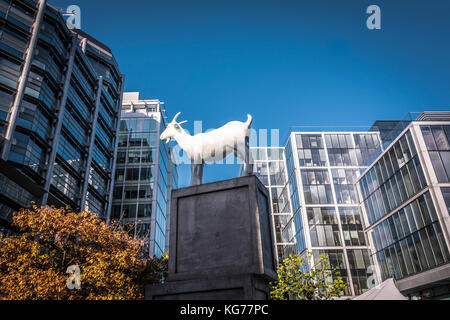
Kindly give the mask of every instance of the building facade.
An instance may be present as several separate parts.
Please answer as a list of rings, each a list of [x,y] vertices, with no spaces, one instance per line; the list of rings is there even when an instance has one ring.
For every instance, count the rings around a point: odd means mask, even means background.
[[[338,269],[342,277],[349,285],[346,295],[350,296],[359,295],[368,289],[368,281],[371,274],[371,267],[373,263],[370,257],[369,244],[364,233],[364,224],[358,208],[358,200],[354,183],[370,161],[375,155],[381,152],[381,142],[378,133],[358,132],[292,132],[286,147],[286,154],[288,174],[288,183],[293,216],[283,231],[284,237],[290,244],[285,247],[285,255],[293,252],[305,255],[312,251],[314,260],[318,260],[320,255],[328,256],[331,266]]]
[[[141,100],[138,93],[124,93],[120,126],[120,133],[118,142],[116,172],[114,183],[114,190],[111,215],[111,219],[115,220],[126,227],[130,234],[144,242],[144,250],[151,256],[160,257],[168,248],[168,236],[169,232],[170,196],[172,188],[178,188],[178,179],[176,167],[171,159],[170,148],[158,138],[165,128],[164,112],[162,108],[163,104],[158,100]]]
[[[424,112],[416,120],[409,123],[378,158],[367,168],[357,182],[358,191],[361,201],[361,209],[366,219],[366,229],[372,250],[372,255],[376,263],[381,280],[393,277],[397,280],[397,284],[402,293],[412,298],[450,298],[450,262],[449,249],[450,218],[449,214],[450,196],[450,112]]]
[[[13,211],[30,205],[31,200],[38,204],[59,206],[70,205],[75,211],[90,210],[103,218],[107,218],[112,194],[111,182],[114,169],[114,155],[117,139],[123,83],[123,79],[113,55],[109,48],[80,30],[69,30],[59,11],[44,0],[0,0],[0,226],[7,232]]]
[[[287,182],[284,148],[280,147],[252,147],[250,150],[250,156],[254,172],[269,191],[271,203],[271,214],[273,221],[275,241],[275,250],[278,261],[283,259],[283,249],[286,244],[282,236],[282,231],[292,216],[292,213],[289,196],[286,191],[286,180]],[[243,166],[241,166],[239,175],[243,176]]]
[[[254,165],[254,171],[271,191],[272,213],[277,254],[279,262],[291,253],[299,253],[306,258],[308,253],[312,251],[314,261],[321,255],[329,256],[331,266],[338,268],[340,274],[349,285],[347,296],[359,295],[368,289],[368,279],[371,275],[373,262],[370,256],[369,244],[364,233],[364,224],[358,208],[359,203],[354,183],[367,166],[371,159],[381,152],[381,141],[377,132],[291,132],[285,148],[252,148],[251,152]]]

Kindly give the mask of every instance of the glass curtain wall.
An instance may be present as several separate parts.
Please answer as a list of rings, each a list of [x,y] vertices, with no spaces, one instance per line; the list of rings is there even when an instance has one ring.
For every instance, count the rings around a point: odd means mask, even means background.
[[[125,100],[122,106],[119,137],[118,144],[111,219],[116,220],[128,230],[130,235],[144,242],[143,252],[148,255],[160,257],[169,247],[168,243],[170,227],[169,223],[171,190],[178,187],[178,177],[176,165],[177,161],[171,161],[171,150],[164,141],[159,140],[160,132],[165,129],[164,114],[160,109],[162,104],[159,100],[139,100],[139,93],[125,93],[128,98],[132,96],[134,100]]]
[[[111,217],[127,227],[132,236],[137,236],[144,240],[145,246],[147,251],[149,250],[150,232],[150,219],[152,212],[152,202],[154,194],[157,132],[159,124],[156,119],[144,117],[141,113],[123,113],[120,128],[116,165],[116,170]]]
[[[373,255],[378,262],[382,280],[392,277],[398,280],[429,270],[449,262],[449,253],[432,194],[435,190],[427,186],[423,168],[419,156],[418,148],[411,132],[411,127],[391,145],[384,153],[361,178],[358,182],[361,201],[361,205],[369,222],[368,231],[373,243]],[[448,141],[445,126],[420,126],[435,171],[439,181],[445,182],[447,178],[445,168],[440,152],[446,152]]]
[[[426,187],[426,183],[421,164],[410,132],[408,130],[384,155],[381,159],[377,161],[367,173],[360,179],[359,183],[361,194],[369,224],[372,224],[380,219],[413,196]]]
[[[287,243],[290,236],[288,231],[283,231],[292,214],[291,211],[288,195],[288,190],[286,187],[286,174],[283,148],[269,147],[264,148],[251,148],[250,152],[251,160],[253,164],[254,172],[268,189],[270,193],[272,208],[272,213],[273,223],[275,230],[275,238],[278,255],[278,259],[282,258],[282,252],[283,246]]]
[[[358,207],[358,200],[354,183],[371,159],[380,153],[381,147],[378,133],[292,133],[284,150],[286,167],[279,166],[284,162],[273,160],[267,148],[251,148],[255,172],[270,190],[279,263],[291,253],[299,253],[305,257],[308,251],[312,251],[316,259],[321,253],[328,255],[333,267],[340,269],[342,278],[354,285],[346,292],[347,295],[360,294],[367,289],[368,271],[372,261],[364,231],[364,225]],[[284,172],[285,179],[277,179],[275,171]]]
[[[414,274],[428,270],[443,264],[448,263],[450,257],[430,193],[428,191],[416,199],[375,226],[372,233],[376,256],[381,267],[382,277],[383,280],[392,277],[396,279],[401,279]]]
[[[80,30],[69,30],[59,10],[49,5],[39,8],[36,0],[0,0],[0,144],[3,162],[0,169],[11,185],[19,186],[24,192],[31,192],[37,203],[59,206],[68,205],[76,211],[89,210],[105,218],[109,195],[118,114],[122,92],[122,76],[111,52],[107,47]],[[23,203],[5,193],[0,196],[1,209],[6,213],[24,207]],[[33,27],[38,29],[35,45],[30,45]],[[18,92],[20,79],[25,79],[23,92]],[[42,20],[36,21],[39,9],[43,11]],[[4,136],[11,133],[12,138],[5,144]],[[24,68],[26,59],[30,62],[30,69]],[[100,63],[104,69],[93,68]],[[11,109],[17,107],[17,114]],[[80,42],[86,43],[82,49]],[[103,76],[103,84],[98,80]]]
[[[381,144],[378,134],[360,133],[346,133],[334,132],[332,133],[293,133],[290,140],[289,144],[295,141],[296,149],[295,153],[298,157],[298,169],[300,184],[296,189],[303,201],[299,210],[295,213],[289,224],[293,226],[294,234],[299,233],[300,237],[294,239],[302,245],[297,247],[297,252],[306,254],[306,251],[312,251],[315,260],[322,254],[329,256],[332,267],[339,269],[341,275],[351,286],[345,295],[358,295],[369,289],[367,284],[369,267],[372,263],[367,240],[364,233],[364,225],[358,207],[358,199],[354,183],[371,159],[381,152]],[[308,228],[307,236],[310,240],[306,244],[302,236],[304,232],[303,221],[305,221]],[[291,251],[287,246],[287,253]]]

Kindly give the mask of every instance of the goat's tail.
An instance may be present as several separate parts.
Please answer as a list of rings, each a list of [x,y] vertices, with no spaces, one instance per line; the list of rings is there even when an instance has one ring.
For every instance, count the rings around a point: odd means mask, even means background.
[[[246,122],[247,127],[250,128],[251,125],[253,120],[252,116],[250,114],[246,115],[248,116],[248,118]]]

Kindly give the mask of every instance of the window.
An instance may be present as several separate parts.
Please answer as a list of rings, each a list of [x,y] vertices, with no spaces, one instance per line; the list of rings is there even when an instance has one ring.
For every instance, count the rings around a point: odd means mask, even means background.
[[[302,174],[302,178],[305,200],[306,204],[330,204],[334,202],[332,192],[329,176],[327,170],[304,170],[300,173]]]
[[[117,164],[124,164],[126,161],[126,151],[118,151],[117,154],[117,161],[116,159]]]
[[[128,163],[140,163],[140,157],[141,153],[140,150],[129,150],[128,153]]]
[[[299,149],[298,151],[299,165],[302,166],[312,167],[321,166],[326,166],[326,159],[325,150],[323,149]]]
[[[269,185],[268,176],[268,170],[266,162],[256,162],[253,166],[253,168],[254,172],[265,186],[267,186]]]
[[[32,170],[36,172],[42,176],[44,168],[45,167],[46,149],[39,145],[35,139],[25,134],[18,131],[15,131],[13,135],[13,142],[9,156],[8,160],[28,166]]]
[[[125,204],[122,206],[122,210],[119,216],[126,219],[129,218],[135,219],[136,215],[136,204]]]
[[[117,168],[116,170],[115,177],[115,181],[118,182],[124,181],[124,178],[125,174],[124,176],[125,169],[121,168]]]
[[[154,149],[146,149],[148,150],[143,149],[142,151],[142,155],[141,159],[142,163],[152,163],[154,158]]]
[[[126,180],[128,181],[139,180],[139,168],[127,168],[126,171]]]
[[[134,185],[130,186],[125,186],[124,189],[124,199],[137,199],[138,193],[138,187],[137,185]]]
[[[347,271],[344,256],[343,250],[336,249],[336,250],[329,249],[325,250],[313,250],[313,258],[316,263],[319,260],[321,255],[324,255],[328,257],[331,269],[335,269],[339,272],[339,276],[341,276],[344,282],[348,282],[348,278]],[[350,291],[347,287],[345,290],[345,295],[350,295]]]
[[[439,182],[450,182],[450,125],[445,126],[435,125],[430,126],[421,126],[421,130],[434,168],[437,178]]]
[[[250,151],[250,157],[252,161],[261,160],[267,160],[266,149],[267,148],[251,148]]]
[[[309,135],[303,134],[301,135],[296,135],[299,162],[300,166],[313,167],[322,166],[326,166],[327,161],[324,147],[321,135]]]
[[[152,207],[151,203],[146,203],[144,204],[139,204],[138,207],[138,217],[151,217]]]
[[[409,276],[415,273],[424,271],[449,261],[448,250],[442,238],[442,234],[434,206],[429,192],[426,192],[403,208],[375,227],[371,234],[377,253],[376,254],[382,268],[383,279],[393,276],[399,279]]]
[[[356,295],[362,294],[369,289],[367,285],[368,283],[368,275],[367,273],[372,263],[368,250],[362,249],[355,249],[351,250],[347,250],[348,257],[350,270],[352,277],[354,290]]]
[[[268,148],[267,151],[268,160],[275,160],[273,161],[279,160],[283,160],[283,148]]]
[[[270,161],[272,162],[268,162],[270,175],[270,184],[276,186],[276,185],[283,186],[284,186],[286,182],[284,173],[285,169],[284,166],[284,162],[278,161]]]
[[[363,225],[361,217],[357,207],[340,207],[339,210],[340,217],[343,233],[345,244],[348,246],[361,246],[366,245],[366,242]]]
[[[69,139],[67,139],[65,135],[61,134],[60,136],[58,148],[57,153],[72,167],[78,172],[82,173],[81,172],[83,168],[83,159],[81,155],[81,151],[76,147],[74,145]]]
[[[374,223],[406,201],[425,187],[426,183],[421,164],[417,156],[411,136],[408,132],[399,139],[384,155],[379,161],[373,165],[370,169],[359,181],[361,194],[370,225]]]
[[[86,197],[86,210],[95,213],[100,217],[104,217],[104,214],[105,202],[98,198],[92,193],[88,191]]]
[[[139,194],[139,198],[144,199],[151,199],[153,195],[153,183],[149,184],[147,184],[145,185],[141,184],[140,187]]]
[[[336,194],[337,203],[342,204],[356,204],[357,202],[356,190],[354,186],[354,182],[359,175],[359,170],[351,169],[332,169],[331,171],[332,173],[334,186]]]
[[[114,187],[113,194],[113,199],[116,200],[120,200],[122,199],[123,187],[119,186],[121,187]]]
[[[61,164],[55,162],[51,184],[62,193],[73,201],[76,201],[79,194],[80,181],[70,173],[66,170],[64,168]]]
[[[442,193],[448,210],[448,211],[450,215],[450,188],[441,188]]]
[[[278,187],[274,188],[271,188],[272,200],[272,212],[275,213],[290,213],[291,211],[289,203],[289,201],[287,193],[288,188],[283,188]]]
[[[92,167],[91,167],[90,171],[89,180],[90,185],[99,192],[99,193],[103,195],[106,193],[107,189],[107,179],[104,177]]]
[[[341,246],[341,241],[339,233],[339,228],[337,216],[334,208],[307,208],[308,221],[312,246],[316,247],[337,246]]]

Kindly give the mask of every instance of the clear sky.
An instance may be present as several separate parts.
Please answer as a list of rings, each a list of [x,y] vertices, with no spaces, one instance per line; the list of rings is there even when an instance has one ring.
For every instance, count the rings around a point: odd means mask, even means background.
[[[217,127],[231,120],[245,120],[248,112],[254,117],[254,129],[280,129],[280,135],[283,139],[291,126],[369,126],[377,119],[401,119],[407,112],[429,110],[450,110],[450,0],[413,1],[409,0],[370,1],[360,0],[238,0],[139,0],[116,1],[96,0],[49,0],[50,4],[62,8],[74,3],[82,8],[82,29],[111,48],[126,78],[125,87],[126,91],[140,91],[143,98],[157,98],[165,102],[170,118],[178,111],[182,112],[181,120],[189,120],[185,127],[192,132],[194,120],[203,120],[203,128]],[[205,182],[234,177],[237,172],[236,166],[210,166],[205,168]],[[381,30],[368,30],[366,26],[366,7],[376,3],[381,9]],[[184,166],[180,171],[180,184],[188,184],[189,172]]]

